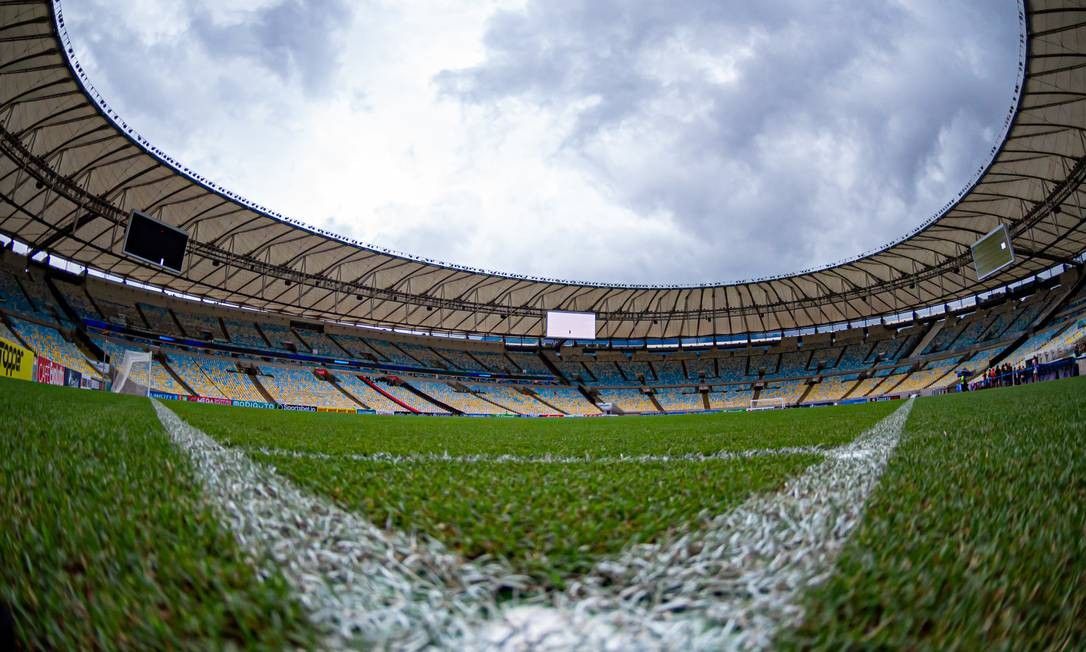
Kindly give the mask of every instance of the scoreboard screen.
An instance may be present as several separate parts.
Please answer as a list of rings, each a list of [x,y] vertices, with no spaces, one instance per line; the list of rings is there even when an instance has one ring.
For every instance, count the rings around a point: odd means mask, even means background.
[[[123,249],[125,254],[151,264],[180,274],[187,246],[188,236],[185,232],[163,223],[137,211],[133,211],[130,217]]]
[[[976,242],[971,248],[976,272],[978,280],[982,280],[996,273],[1013,264],[1015,259],[1009,233],[1004,225],[1000,225]]]
[[[546,337],[557,339],[577,339],[592,340],[596,339],[596,317],[594,313],[586,313],[555,311],[548,311],[546,325]]]

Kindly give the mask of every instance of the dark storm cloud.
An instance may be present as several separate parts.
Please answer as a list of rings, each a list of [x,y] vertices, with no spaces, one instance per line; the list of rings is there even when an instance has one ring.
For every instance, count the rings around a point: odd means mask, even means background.
[[[579,106],[563,149],[617,194],[618,200],[641,215],[663,210],[678,228],[696,232],[709,247],[685,258],[700,271],[678,271],[677,277],[710,281],[792,271],[856,254],[904,234],[952,197],[988,157],[1010,104],[1017,67],[1017,2],[978,0],[944,4],[936,2],[658,2],[530,0],[524,10],[498,13],[487,26],[485,61],[472,68],[442,72],[436,80],[445,97],[478,104],[496,104],[513,98],[558,111]],[[684,61],[695,61],[698,75],[679,69]],[[713,79],[714,60],[725,68],[720,79]]]

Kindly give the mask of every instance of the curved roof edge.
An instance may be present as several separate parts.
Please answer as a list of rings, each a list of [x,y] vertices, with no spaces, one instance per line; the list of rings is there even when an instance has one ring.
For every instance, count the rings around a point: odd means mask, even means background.
[[[351,241],[272,213],[222,188],[168,156],[129,127],[85,78],[65,32],[59,0],[0,6],[0,69],[12,83],[0,95],[3,154],[0,187],[13,213],[0,216],[0,231],[82,265],[190,294],[300,316],[429,329],[539,336],[546,310],[589,310],[600,314],[601,337],[677,337],[769,331],[856,320],[938,304],[1028,277],[1058,262],[1071,260],[1084,250],[1081,220],[1060,209],[1069,202],[1078,208],[1083,171],[1086,81],[1081,65],[1083,29],[1068,2],[1038,0],[1021,4],[1020,72],[1015,106],[1005,122],[1003,140],[969,186],[934,216],[901,239],[873,252],[813,270],[722,284],[652,286],[572,282],[500,273],[439,263]],[[191,234],[189,262],[183,275],[175,277],[120,256],[116,230],[131,209],[145,210]],[[967,276],[968,244],[1000,222],[1009,226],[1022,256],[1016,266],[980,284]],[[57,195],[36,217],[30,208],[44,193]],[[91,202],[99,209],[89,219],[75,214]]]

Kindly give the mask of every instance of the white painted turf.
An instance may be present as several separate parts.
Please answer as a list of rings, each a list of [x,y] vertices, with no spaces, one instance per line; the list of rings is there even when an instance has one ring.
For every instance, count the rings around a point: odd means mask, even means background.
[[[604,562],[563,592],[532,596],[498,605],[499,592],[524,588],[525,580],[496,560],[466,561],[446,551],[439,542],[382,531],[363,518],[305,492],[235,450],[225,448],[156,401],[153,406],[173,441],[190,455],[211,502],[244,548],[259,562],[281,570],[316,627],[325,633],[327,647],[363,645],[386,649],[442,648],[519,650],[538,649],[763,649],[769,647],[777,630],[802,620],[799,598],[807,587],[825,580],[845,542],[862,517],[864,505],[897,444],[912,405],[911,400],[848,445],[824,451],[828,458],[787,482],[780,492],[754,496],[737,508],[712,520],[709,525],[670,541],[633,547]]]

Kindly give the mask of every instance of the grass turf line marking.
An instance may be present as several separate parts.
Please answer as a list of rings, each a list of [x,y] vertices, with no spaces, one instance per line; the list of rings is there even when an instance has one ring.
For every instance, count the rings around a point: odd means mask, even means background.
[[[473,631],[468,639],[474,646],[507,649],[765,649],[771,647],[777,630],[798,624],[804,615],[798,602],[804,590],[827,579],[843,546],[862,518],[865,501],[874,489],[899,440],[913,404],[911,400],[850,444],[831,450],[828,458],[790,481],[776,494],[756,495],[736,509],[715,518],[709,526],[669,542],[632,547],[614,559],[600,562],[593,573],[571,586],[568,592],[551,597],[551,605],[510,607],[499,618]]]
[[[722,461],[777,455],[827,454],[831,450],[820,446],[751,449],[739,451],[721,451],[714,453],[692,453],[667,455],[651,454],[624,456],[579,456],[545,455],[529,456],[510,454],[495,455],[485,454],[457,455],[426,453],[405,455],[385,453],[342,453],[334,454],[312,451],[300,451],[266,448],[248,448],[242,450],[272,457],[331,460],[348,460],[362,462],[401,463],[428,463],[443,462],[469,464],[492,463],[523,464],[602,464]]]
[[[188,425],[170,410],[154,400],[155,411],[173,441],[191,457],[209,499],[242,546],[258,559],[271,558],[280,568],[314,623],[326,635],[326,647],[346,647],[359,638],[376,647],[416,649],[431,645],[449,647],[462,636],[469,624],[496,612],[495,598],[501,588],[519,589],[525,578],[512,574],[503,564],[481,560],[469,563],[446,551],[440,543],[384,532],[362,518],[335,506],[330,501],[305,493],[236,450],[227,449],[202,432]]]
[[[776,494],[754,497],[735,510],[717,517],[706,527],[669,542],[638,546],[598,565],[594,572],[571,585],[569,592],[539,596],[524,603],[499,608],[493,598],[502,587],[519,587],[522,579],[497,562],[467,563],[444,551],[440,543],[384,533],[364,519],[304,493],[236,451],[226,449],[157,402],[154,407],[174,441],[191,454],[209,492],[240,541],[259,555],[271,553],[317,625],[334,632],[327,643],[341,646],[357,636],[380,645],[503,649],[591,647],[599,649],[730,648],[766,648],[779,628],[799,621],[803,614],[797,602],[803,588],[826,579],[838,554],[862,516],[863,506],[896,445],[912,405],[910,401],[848,445],[826,451],[828,458],[789,482]]]

